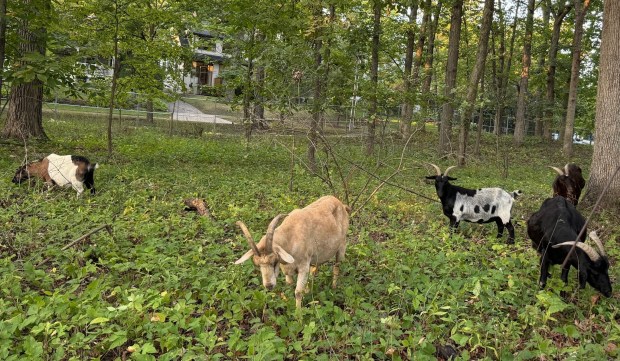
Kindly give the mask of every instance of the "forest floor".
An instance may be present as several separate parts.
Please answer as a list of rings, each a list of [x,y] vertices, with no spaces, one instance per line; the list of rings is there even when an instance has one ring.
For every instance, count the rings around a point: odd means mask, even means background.
[[[167,360],[209,359],[296,360],[436,360],[455,355],[457,360],[594,360],[617,359],[620,336],[617,289],[611,298],[600,297],[590,286],[579,290],[576,270],[570,270],[568,286],[561,282],[557,265],[545,291],[538,288],[539,259],[526,235],[525,221],[551,193],[551,184],[556,174],[546,166],[565,164],[558,145],[529,138],[524,146],[516,149],[509,138],[496,139],[485,133],[480,155],[468,157],[467,166],[451,170],[455,184],[471,188],[498,186],[510,191],[520,188],[524,193],[513,206],[517,243],[508,246],[505,237],[497,240],[495,224],[462,224],[451,237],[433,187],[423,178],[433,173],[426,161],[445,167],[455,164],[454,158],[436,158],[437,132],[430,129],[407,144],[396,136],[395,123],[381,131],[374,156],[365,157],[362,139],[328,136],[317,152],[320,173],[314,175],[305,167],[307,134],[277,128],[255,133],[248,144],[239,125],[169,124],[164,120],[154,126],[135,121],[114,121],[114,155],[107,157],[104,119],[46,113],[45,126],[50,141],[24,144],[0,141],[0,214],[0,360],[36,359]],[[242,220],[258,240],[274,215],[304,206],[326,194],[335,194],[353,209],[346,258],[341,267],[338,288],[331,289],[331,267],[322,267],[312,279],[301,311],[296,313],[293,288],[286,285],[282,275],[273,291],[263,289],[258,271],[249,263],[233,265],[249,248],[235,221]],[[77,197],[73,189],[47,189],[38,181],[17,186],[10,182],[14,172],[24,159],[33,160],[51,153],[84,155],[101,166],[95,173],[96,194]],[[604,211],[595,216],[589,229],[598,229],[611,259],[610,275],[614,281],[620,274],[616,261],[620,256],[618,214]],[[576,145],[573,160],[589,174],[592,146]],[[184,208],[187,197],[204,199],[212,217],[204,217]],[[66,245],[102,225],[109,225],[111,233],[101,230],[63,250]],[[583,208],[586,217],[592,209]]]

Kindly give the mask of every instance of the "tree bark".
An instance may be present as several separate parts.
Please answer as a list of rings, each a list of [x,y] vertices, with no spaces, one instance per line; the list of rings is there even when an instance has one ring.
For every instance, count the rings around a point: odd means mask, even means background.
[[[113,72],[111,82],[111,88],[109,104],[108,123],[107,129],[108,157],[112,156],[113,147],[112,134],[113,114],[116,102],[116,92],[120,70],[121,63],[120,62],[119,40],[120,24],[120,16],[117,2],[115,2],[115,20],[114,47],[114,55]]]
[[[7,21],[6,12],[7,0],[0,0],[0,100],[1,98],[3,82],[3,74],[4,66],[3,68],[5,58],[6,38],[6,33]]]
[[[484,72],[485,64],[488,51],[488,43],[490,31],[492,23],[494,8],[494,0],[485,0],[481,26],[480,31],[479,42],[477,48],[476,60],[470,76],[466,98],[466,107],[464,113],[461,118],[461,125],[459,135],[458,166],[464,166],[466,162],[467,145],[469,129],[477,95],[478,84]]]
[[[373,23],[371,51],[370,87],[371,86],[369,97],[369,116],[367,126],[368,131],[366,149],[366,155],[371,155],[374,151],[376,132],[378,101],[377,87],[378,85],[378,73],[379,53],[381,26],[381,14],[383,6],[382,0],[373,0],[373,10],[374,16]]]
[[[557,54],[559,47],[559,42],[561,27],[566,15],[567,15],[572,7],[572,5],[567,4],[556,12],[552,12],[554,19],[551,40],[549,47],[548,56],[549,61],[547,70],[546,79],[545,108],[545,114],[543,122],[543,137],[547,140],[551,140],[551,132],[553,124],[555,104],[555,76],[557,65]]]
[[[508,83],[514,50],[514,46],[516,35],[516,30],[518,22],[518,11],[520,3],[518,0],[515,7],[515,13],[512,28],[511,40],[509,46],[508,55],[505,54],[505,25],[504,25],[501,33],[500,58],[500,69],[499,74],[500,78],[497,83],[498,87],[497,92],[497,106],[494,121],[495,134],[499,136],[501,133],[501,121],[503,117],[504,107]]]
[[[594,204],[620,163],[620,123],[619,119],[620,111],[620,68],[617,63],[620,58],[620,22],[616,21],[620,18],[620,1],[604,1],[602,37],[600,51],[599,74],[596,106],[595,127],[596,139],[594,143],[594,149],[590,176],[587,187],[588,191],[585,196],[583,202],[586,206]],[[602,207],[615,212],[620,211],[620,177],[616,177],[612,182],[608,191],[602,201]]]
[[[534,95],[536,102],[535,129],[534,133],[536,137],[543,137],[543,120],[544,108],[543,104],[540,100],[542,96],[542,89],[538,87]],[[548,34],[547,34],[550,16],[550,0],[543,0],[541,4],[543,12],[543,18],[542,23],[544,31],[542,37],[547,38]],[[539,54],[537,62],[536,71],[537,76],[540,77],[543,72],[545,68],[545,54],[542,50]]]
[[[527,122],[525,116],[526,108],[525,104],[528,93],[528,86],[531,61],[532,31],[533,33],[533,18],[535,7],[535,0],[529,0],[528,3],[524,41],[524,46],[523,50],[521,76],[520,80],[515,124],[514,135],[514,144],[517,146],[521,146],[524,141],[527,128]]]
[[[439,149],[440,156],[447,155],[450,150],[450,141],[452,129],[451,125],[454,113],[454,92],[456,85],[456,80],[459,50],[459,46],[462,18],[463,0],[456,0],[453,4],[451,12],[451,18],[448,49],[448,56],[446,65],[445,86],[440,128]]]
[[[484,123],[484,106],[479,107],[476,138],[475,142],[474,151],[474,155],[479,156],[480,154],[480,149],[482,134],[482,130]],[[480,98],[481,104],[485,95],[484,91],[485,85],[485,79],[484,73],[480,81]]]
[[[568,158],[572,157],[573,145],[573,138],[575,117],[577,97],[577,89],[579,80],[581,59],[581,45],[583,34],[583,26],[586,12],[590,4],[590,0],[575,0],[574,4],[575,12],[575,27],[572,48],[572,54],[571,77],[569,87],[568,102],[566,114],[563,149],[564,155]]]
[[[8,109],[6,122],[1,135],[4,138],[16,139],[24,141],[31,138],[44,139],[48,139],[43,129],[42,116],[43,84],[37,77],[33,80],[28,82],[13,82],[8,100]],[[46,40],[46,28],[36,28],[26,19],[18,19],[19,23],[17,33],[19,40],[17,54],[19,59],[15,70],[29,66],[30,62],[24,58],[30,54],[37,53],[45,56]],[[30,0],[25,0],[24,4],[30,4]],[[44,8],[48,5],[41,5]]]
[[[428,30],[428,46],[426,52],[424,64],[424,79],[422,83],[420,94],[423,100],[423,111],[424,117],[428,117],[432,113],[434,113],[434,102],[430,94],[433,76],[433,68],[434,52],[436,32],[438,28],[439,15],[440,15],[442,4],[441,0],[437,4],[435,10],[433,20],[429,25]]]
[[[415,54],[415,61],[412,78],[414,92],[419,88],[420,78],[420,73],[424,58],[424,49],[427,37],[428,37],[428,29],[430,25],[431,10],[432,0],[426,0],[425,4],[423,5],[424,11],[423,17]],[[416,125],[416,130],[420,131],[424,133],[426,131],[425,124],[426,124],[425,119],[418,114]],[[415,105],[420,105],[419,94],[416,99]]]
[[[411,131],[411,125],[413,109],[413,103],[412,99],[413,95],[413,81],[412,77],[413,61],[415,45],[415,30],[418,6],[417,0],[412,0],[409,7],[410,11],[407,32],[407,42],[405,54],[405,60],[403,77],[404,91],[404,101],[402,105],[402,115],[399,130],[403,139],[407,139]]]
[[[313,5],[315,6],[313,18],[315,32],[313,42],[315,62],[314,87],[314,97],[312,111],[312,116],[308,138],[309,138],[308,144],[307,155],[310,171],[317,172],[316,155],[316,149],[319,132],[319,125],[323,116],[322,105],[322,85],[323,81],[322,72],[322,55],[321,53],[323,44],[321,36],[322,36],[321,26],[322,20],[322,3],[320,0]]]

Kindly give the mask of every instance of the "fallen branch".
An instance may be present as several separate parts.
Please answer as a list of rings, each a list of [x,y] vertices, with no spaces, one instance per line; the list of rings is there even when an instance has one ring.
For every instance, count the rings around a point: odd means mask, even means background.
[[[93,234],[98,232],[104,229],[112,236],[112,228],[109,224],[105,224],[95,229],[71,242],[62,248],[61,247],[61,251],[63,251],[75,245],[85,239],[86,239]],[[37,268],[38,267],[50,261],[51,257],[49,257],[37,264]]]

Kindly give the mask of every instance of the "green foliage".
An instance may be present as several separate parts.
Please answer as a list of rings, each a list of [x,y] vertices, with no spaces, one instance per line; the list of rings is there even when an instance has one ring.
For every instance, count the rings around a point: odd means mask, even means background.
[[[348,178],[352,201],[361,192],[348,237],[349,244],[338,287],[331,290],[331,269],[324,265],[311,280],[302,311],[296,314],[293,289],[281,278],[273,291],[264,290],[257,271],[248,264],[236,266],[231,263],[247,250],[247,244],[234,223],[242,219],[257,238],[275,213],[288,212],[330,192],[331,188],[296,164],[292,191],[288,191],[291,173],[287,137],[258,136],[248,145],[237,135],[209,135],[196,139],[166,135],[154,127],[128,127],[118,136],[114,158],[107,159],[98,119],[61,120],[44,123],[52,142],[27,145],[29,160],[52,152],[85,155],[101,164],[95,175],[98,195],[76,198],[73,190],[59,189],[46,190],[39,182],[15,186],[9,180],[25,155],[22,145],[0,144],[1,151],[12,156],[0,158],[0,238],[0,359],[134,359],[138,360],[217,359],[347,359],[434,360],[437,348],[450,344],[457,352],[457,359],[615,359],[620,336],[615,299],[591,300],[596,293],[589,287],[579,292],[573,269],[568,286],[563,286],[556,266],[546,291],[537,289],[538,257],[526,238],[524,221],[551,192],[549,184],[555,175],[544,167],[562,161],[548,145],[528,144],[528,151],[508,151],[508,178],[502,178],[504,161],[496,157],[494,148],[483,148],[481,159],[455,171],[459,184],[471,187],[496,185],[525,191],[515,205],[517,243],[512,247],[495,238],[494,225],[463,224],[451,238],[438,204],[386,185],[357,210],[368,197],[367,176],[346,162],[340,162]],[[424,145],[434,143],[435,133],[421,136],[406,151],[403,171],[391,180],[435,199],[434,188],[424,182],[424,161],[437,161]],[[372,168],[356,141],[332,137],[334,151],[365,167]],[[402,145],[391,141],[382,148],[381,167],[373,171],[386,178],[398,164]],[[615,216],[606,213],[597,226],[606,226],[610,258],[617,258]],[[192,197],[204,198],[214,218],[210,219],[184,210],[183,200]],[[76,246],[60,251],[68,242],[107,222],[114,233],[98,232]],[[588,174],[589,147],[576,146],[576,160]],[[559,297],[560,291],[578,292],[567,298]],[[303,156],[304,148],[296,148],[297,156]],[[612,265],[612,278],[619,274]]]

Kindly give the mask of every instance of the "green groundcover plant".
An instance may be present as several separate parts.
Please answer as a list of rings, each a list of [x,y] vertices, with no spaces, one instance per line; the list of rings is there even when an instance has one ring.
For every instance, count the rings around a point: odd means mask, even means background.
[[[545,291],[538,288],[538,257],[526,236],[525,221],[552,192],[550,185],[555,174],[545,166],[563,164],[555,146],[532,140],[523,148],[512,149],[508,141],[485,138],[481,156],[470,159],[467,167],[453,170],[457,184],[469,187],[498,186],[508,190],[521,189],[525,194],[515,203],[516,245],[506,245],[504,239],[495,239],[495,225],[463,224],[450,238],[447,219],[437,203],[392,185],[397,184],[435,200],[434,187],[422,178],[433,173],[424,162],[452,165],[449,160],[437,160],[430,145],[436,143],[436,132],[421,134],[403,151],[404,143],[385,136],[376,157],[364,158],[360,138],[329,135],[330,152],[321,146],[321,176],[311,174],[304,166],[306,136],[269,133],[257,134],[248,145],[239,129],[211,128],[196,133],[189,124],[184,134],[169,135],[168,128],[127,123],[116,133],[114,157],[107,159],[103,120],[66,119],[45,121],[46,130],[52,141],[34,144],[0,143],[0,360],[156,360],[344,360],[434,360],[452,355],[459,360],[588,360],[617,359],[619,338],[617,296],[601,299],[591,287],[579,291],[575,270],[571,271],[568,286],[560,282],[558,265]],[[353,207],[346,260],[341,266],[339,287],[330,289],[331,267],[323,266],[310,280],[302,311],[295,313],[294,290],[281,279],[273,291],[263,289],[258,272],[248,263],[236,266],[231,263],[247,250],[247,243],[234,222],[242,219],[258,239],[276,214],[304,206],[322,195],[334,193]],[[41,182],[13,185],[10,178],[24,159],[32,160],[50,153],[84,155],[101,165],[94,175],[98,193],[77,198],[71,189],[46,189]],[[595,217],[592,229],[600,229],[612,262],[610,277],[618,278],[617,216],[603,212]],[[209,218],[185,209],[184,199],[204,198],[211,214]],[[588,173],[591,148],[577,145],[575,161]],[[110,224],[113,233],[98,232],[62,251],[63,246],[103,224]],[[384,186],[364,170],[391,181]]]

